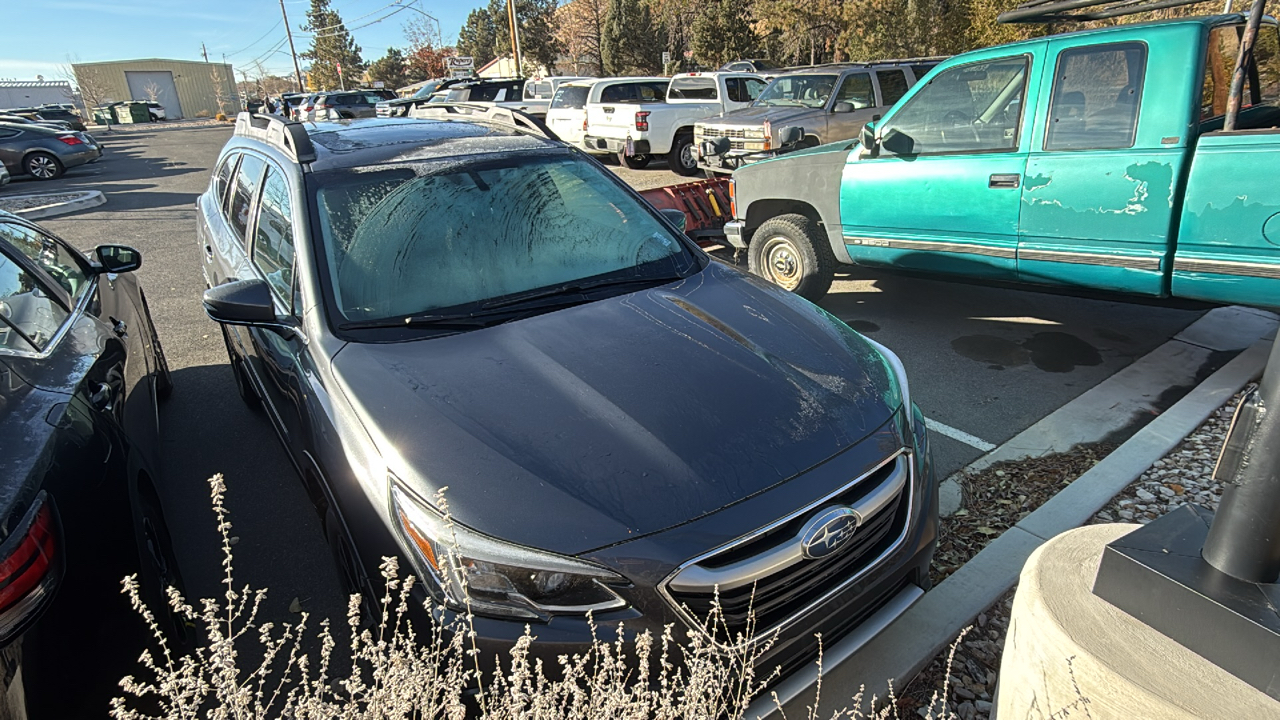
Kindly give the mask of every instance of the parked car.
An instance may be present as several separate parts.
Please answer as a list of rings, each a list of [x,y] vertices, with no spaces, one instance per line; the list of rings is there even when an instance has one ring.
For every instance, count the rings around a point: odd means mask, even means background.
[[[486,105],[500,105],[516,108],[521,101],[525,80],[521,78],[488,78],[468,80],[448,87],[444,92],[438,91],[432,95],[432,101],[443,94],[439,101],[453,103],[466,103]]]
[[[526,80],[522,91],[523,96],[518,106],[513,108],[537,118],[545,118],[558,88],[566,83],[594,79],[582,76],[557,76],[544,78],[533,78]]]
[[[376,117],[376,103],[395,98],[394,92],[387,90],[370,89],[350,91],[321,93],[314,98],[313,116],[305,119],[313,119],[317,121]],[[305,103],[302,112],[306,112]]]
[[[157,102],[145,101],[137,101],[142,102],[147,106],[151,122],[157,122],[167,120],[167,114],[164,106]]]
[[[575,146],[592,151],[584,145],[583,141],[588,128],[586,107],[589,103],[600,102],[602,97],[607,97],[614,103],[664,102],[670,78],[658,77],[623,77],[619,78],[581,80],[563,84],[557,89],[546,115],[546,123],[561,139]]]
[[[7,185],[11,180],[11,175],[5,166],[0,162],[0,186]]]
[[[699,171],[694,146],[694,126],[699,120],[750,105],[767,85],[759,75],[740,73],[685,73],[671,78],[664,101],[644,101],[623,105],[603,95],[601,101],[587,104],[588,130],[583,142],[589,150],[616,154],[620,163],[635,169],[646,167],[654,155],[666,155],[668,166],[676,173],[690,177]]]
[[[0,438],[4,438],[0,462],[0,653],[7,676],[0,689],[4,717],[33,720],[99,716],[119,689],[115,681],[133,671],[145,642],[145,626],[120,593],[120,580],[138,572],[144,596],[176,651],[184,651],[185,627],[167,611],[164,587],[183,588],[162,509],[157,404],[174,387],[135,271],[142,261],[138,251],[121,245],[101,245],[86,257],[48,231],[0,211]]]
[[[207,284],[203,307],[222,326],[232,371],[244,402],[264,408],[317,504],[347,591],[380,598],[379,558],[399,554],[424,581],[414,589],[457,609],[463,606],[445,544],[454,533],[469,576],[477,647],[506,654],[530,623],[537,638],[530,651],[549,662],[617,632],[693,628],[718,596],[733,634],[747,628],[752,607],[757,634],[776,638],[763,662],[793,670],[814,660],[816,632],[830,645],[878,610],[893,616],[922,594],[936,537],[936,486],[924,420],[912,402],[899,358],[822,310],[709,257],[614,174],[569,146],[542,134],[533,121],[491,109],[447,105],[434,110],[444,121],[392,118],[310,125],[242,114],[197,208],[197,239]],[[445,485],[453,525],[446,528],[434,498]]]
[[[313,93],[305,93],[284,93],[280,95],[279,99],[285,106],[284,115],[288,117],[295,117],[297,108],[302,101],[315,94]]]
[[[83,132],[87,128],[78,114],[60,106],[54,105],[35,108],[26,108],[10,111],[11,113],[23,116],[36,121],[63,121],[70,125],[72,129]]]
[[[866,125],[859,142],[827,145],[740,168],[734,173],[735,219],[724,227],[730,244],[745,249],[754,272],[814,300],[825,294],[838,263],[901,267],[951,275],[1280,308],[1280,267],[1275,251],[1280,205],[1271,170],[1280,167],[1280,37],[1274,20],[1264,21],[1253,56],[1258,79],[1247,82],[1237,131],[1223,132],[1232,59],[1238,55],[1241,14],[1108,27],[973,51],[942,63],[877,122]],[[1207,57],[1229,58],[1216,67]]]
[[[38,180],[50,180],[60,177],[66,169],[98,160],[102,155],[102,150],[94,138],[83,132],[58,131],[32,125],[14,124],[0,122],[0,159],[13,175],[27,174]]]
[[[695,125],[694,136],[699,168],[712,173],[729,173],[742,165],[776,156],[789,150],[856,138],[865,123],[881,115],[904,95],[909,88],[938,63],[939,57],[869,63],[822,66],[787,72],[774,78],[750,106],[705,119]],[[783,137],[794,138],[790,143],[783,143]]]
[[[0,114],[0,122],[24,125],[31,125],[55,130],[68,131],[72,130],[70,124],[63,121],[53,121],[33,120],[28,117],[10,114]]]
[[[759,74],[766,74],[772,71],[778,70],[779,66],[767,60],[759,59],[751,59],[749,60],[740,60],[727,63],[719,69],[723,72],[745,72]]]
[[[438,78],[427,82],[412,95],[408,97],[388,99],[380,102],[375,106],[377,117],[401,117],[406,116],[409,110],[418,102],[426,102],[433,94],[465,81],[463,79],[453,78]]]

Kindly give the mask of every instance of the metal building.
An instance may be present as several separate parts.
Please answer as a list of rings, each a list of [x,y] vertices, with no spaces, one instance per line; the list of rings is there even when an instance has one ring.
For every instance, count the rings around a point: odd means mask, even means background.
[[[0,81],[0,108],[9,109],[34,107],[46,104],[78,103],[78,97],[74,94],[71,84],[66,81]]]
[[[165,107],[167,119],[186,117],[212,117],[220,111],[232,116],[242,109],[236,88],[231,64],[159,59],[144,59],[72,64],[85,104],[104,104],[117,101],[147,101],[153,99]]]

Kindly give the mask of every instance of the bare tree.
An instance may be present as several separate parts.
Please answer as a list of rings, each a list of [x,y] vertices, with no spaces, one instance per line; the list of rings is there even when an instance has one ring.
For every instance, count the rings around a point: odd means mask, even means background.
[[[155,103],[160,103],[160,97],[163,93],[163,89],[158,84],[151,80],[144,88],[144,93],[148,102]]]
[[[59,75],[70,82],[78,89],[80,98],[83,104],[85,113],[92,119],[93,109],[107,103],[110,99],[108,95],[110,91],[109,86],[105,79],[96,68],[89,66],[75,67],[77,58],[69,57],[67,63],[59,64]],[[110,114],[108,120],[107,130],[110,131]]]
[[[221,66],[214,64],[211,68],[210,72],[215,94],[215,101],[218,107],[218,114],[219,119],[225,119],[227,106],[230,100],[225,79],[222,74],[221,70]]]

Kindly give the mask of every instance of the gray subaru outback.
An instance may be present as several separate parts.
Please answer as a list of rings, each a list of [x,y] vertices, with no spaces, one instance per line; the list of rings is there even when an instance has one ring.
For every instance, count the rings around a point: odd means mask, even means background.
[[[442,105],[433,119],[388,118],[307,125],[243,112],[199,203],[198,236],[207,283],[204,310],[222,326],[231,369],[244,402],[266,413],[316,505],[348,592],[379,598],[379,557],[406,557],[434,599],[461,609],[464,571],[481,649],[504,653],[532,623],[535,654],[548,659],[591,646],[590,611],[603,639],[625,622],[628,630],[696,627],[719,596],[728,629],[777,635],[764,661],[790,671],[813,660],[821,632],[829,658],[902,612],[929,586],[928,567],[936,540],[936,486],[923,417],[911,402],[902,364],[894,354],[800,297],[709,258],[670,221],[589,156],[549,136],[525,116],[498,108]],[[449,546],[436,492],[446,487],[461,563],[438,563]]]

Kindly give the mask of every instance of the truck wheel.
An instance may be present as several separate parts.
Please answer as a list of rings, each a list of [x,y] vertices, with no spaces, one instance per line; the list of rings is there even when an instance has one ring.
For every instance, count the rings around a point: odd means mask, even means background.
[[[667,156],[668,164],[671,170],[681,176],[690,177],[698,173],[697,159],[692,135],[683,133],[676,136],[672,147]]]
[[[820,300],[828,291],[833,281],[836,260],[825,235],[813,220],[798,214],[786,214],[771,219],[762,224],[754,233],[748,249],[748,267],[751,272],[813,302]]]
[[[618,152],[617,156],[619,163],[630,169],[642,169],[648,166],[651,160],[651,156],[647,154],[628,156],[623,152]]]

